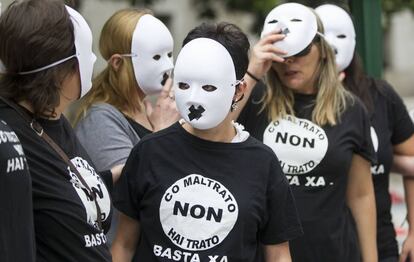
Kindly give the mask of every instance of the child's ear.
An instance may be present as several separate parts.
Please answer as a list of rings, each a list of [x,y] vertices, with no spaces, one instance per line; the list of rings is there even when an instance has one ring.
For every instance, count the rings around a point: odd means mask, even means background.
[[[245,91],[246,91],[247,84],[246,83],[243,78],[238,84],[236,87],[235,94],[233,100],[233,101],[238,102],[243,99]]]

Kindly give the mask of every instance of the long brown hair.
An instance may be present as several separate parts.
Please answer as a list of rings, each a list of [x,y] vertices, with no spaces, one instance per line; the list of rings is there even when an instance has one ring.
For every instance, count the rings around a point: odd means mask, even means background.
[[[361,99],[370,114],[373,113],[374,108],[373,99],[371,93],[370,87],[372,87],[374,80],[367,75],[364,71],[361,59],[355,50],[353,57],[349,66],[344,70],[345,74],[345,78],[343,81],[345,88],[354,94]],[[382,90],[380,86],[376,85],[376,87],[381,93]]]
[[[135,79],[132,62],[130,57],[122,57],[122,62],[116,71],[109,63],[103,71],[94,78],[92,88],[82,100],[80,105],[75,115],[74,124],[86,115],[87,110],[94,104],[99,103],[107,103],[113,106],[129,117],[133,117],[134,112],[141,111],[144,94],[140,91]],[[153,13],[147,9],[127,8],[118,11],[110,17],[103,27],[100,38],[99,45],[100,52],[103,58],[108,62],[113,54],[129,54],[131,51],[131,45],[134,30],[141,16]]]
[[[344,89],[338,78],[335,60],[335,56],[330,46],[322,36],[317,35],[314,42],[320,53],[318,68],[316,69],[317,79],[316,83],[318,88],[315,107],[312,113],[312,121],[319,125],[336,125],[340,116],[346,108],[348,102],[353,99],[349,92]],[[294,106],[294,92],[289,88],[283,85],[274,69],[270,69],[267,74],[266,78],[267,84],[267,91],[263,99],[262,111],[266,109],[270,120],[280,119],[289,114],[294,115],[293,104]],[[318,32],[323,33],[323,25],[317,16]]]
[[[75,54],[73,25],[63,2],[59,0],[25,0],[23,1],[14,1],[0,17],[0,58],[5,66],[7,72],[0,76],[0,95],[18,102],[25,101],[31,105],[35,117],[55,117],[55,109],[60,103],[60,94],[62,82],[67,76],[76,72],[77,62],[76,57],[61,64],[45,70],[31,74],[23,75],[17,73],[34,70]]]

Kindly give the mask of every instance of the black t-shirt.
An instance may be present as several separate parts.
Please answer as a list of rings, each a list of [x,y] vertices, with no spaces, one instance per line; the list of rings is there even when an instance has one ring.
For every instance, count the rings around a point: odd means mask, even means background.
[[[29,166],[32,180],[33,202],[33,211],[36,241],[37,261],[111,261],[111,256],[107,247],[105,234],[98,229],[96,219],[97,215],[95,203],[90,195],[73,172],[69,171],[69,167],[49,145],[31,129],[29,124],[12,108],[0,103],[0,110],[1,116],[17,134],[23,147]],[[92,162],[76,138],[72,128],[63,115],[59,120],[48,120],[42,119],[38,121],[43,127],[45,131],[63,150],[71,160],[92,190],[96,192],[97,198],[100,205],[103,225],[105,230],[109,229],[111,218],[111,203],[108,190],[100,176],[95,172]]]
[[[359,261],[360,259],[356,229],[349,209],[346,204],[346,191],[349,171],[353,154],[358,154],[371,161],[374,155],[370,137],[370,126],[368,116],[365,109],[357,99],[349,105],[348,109],[343,113],[338,124],[334,126],[319,126],[310,121],[316,98],[316,95],[295,95],[294,107],[296,118],[289,115],[283,119],[269,121],[265,110],[258,115],[261,106],[260,101],[264,91],[263,85],[258,85],[254,91],[239,119],[240,123],[245,125],[246,130],[272,148],[276,154],[289,181],[296,201],[304,232],[303,237],[293,240],[290,244],[293,261],[330,261],[340,262]]]
[[[391,201],[389,193],[389,176],[393,158],[393,146],[403,142],[414,134],[414,127],[411,119],[402,100],[389,84],[384,81],[376,80],[371,79],[369,89],[374,103],[374,109],[371,115],[371,135],[377,157],[378,163],[372,166],[371,170],[374,178],[374,184],[376,197],[377,217],[377,242],[379,253],[379,258],[385,258],[394,256],[398,257],[398,246],[391,216]]]
[[[7,125],[4,121],[0,120],[0,217],[0,261],[5,262],[26,262],[35,261],[35,244],[32,205],[32,190],[30,174],[25,155],[23,149],[17,136]]]
[[[146,262],[155,261],[259,261],[260,244],[277,244],[293,239],[301,234],[301,228],[298,219],[295,204],[287,181],[281,171],[277,159],[272,151],[254,138],[249,138],[243,143],[220,143],[203,140],[190,134],[182,128],[181,124],[177,123],[161,131],[147,136],[135,146],[128,159],[115,194],[115,206],[122,212],[134,219],[139,220],[141,232],[139,245],[136,253],[137,260]]]
[[[153,131],[149,130],[134,120],[129,117],[125,115],[124,115],[128,122],[137,134],[139,138],[143,138],[144,136],[153,133],[151,132]]]

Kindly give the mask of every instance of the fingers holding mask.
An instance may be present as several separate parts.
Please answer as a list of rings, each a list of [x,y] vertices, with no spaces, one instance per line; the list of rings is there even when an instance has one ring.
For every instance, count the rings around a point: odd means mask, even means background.
[[[170,98],[171,92],[173,92],[172,83],[173,83],[171,78],[170,77],[166,80],[165,84],[164,84],[159,97],[160,99],[160,97],[165,98]]]
[[[280,30],[278,31],[271,32],[265,35],[256,43],[252,49],[248,71],[253,74],[258,78],[262,78],[270,68],[273,62],[283,63],[285,58],[281,57],[287,53],[273,44],[286,38],[284,34],[280,34]]]
[[[174,91],[172,85],[172,80],[173,79],[169,78],[164,85],[162,90],[157,99],[154,108],[149,101],[144,102],[146,107],[147,116],[153,128],[154,132],[162,129],[167,127],[176,122],[179,118],[179,113],[178,113],[174,97]]]

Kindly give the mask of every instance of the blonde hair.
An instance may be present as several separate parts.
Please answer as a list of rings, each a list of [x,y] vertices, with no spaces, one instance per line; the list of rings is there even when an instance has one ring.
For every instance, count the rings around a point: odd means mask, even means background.
[[[347,104],[353,101],[352,95],[344,88],[339,79],[335,61],[335,54],[323,36],[317,35],[318,40],[313,40],[320,53],[320,57],[318,66],[315,72],[317,76],[316,84],[318,88],[315,107],[312,113],[312,121],[321,126],[328,124],[332,126],[337,124],[341,115],[347,107]],[[269,120],[274,120],[282,118],[289,114],[294,116],[293,104],[294,106],[294,92],[289,88],[282,84],[275,70],[270,69],[266,75],[267,91],[262,101],[264,102],[261,111],[267,108]],[[324,30],[321,22],[315,12],[317,18],[318,32],[323,33]]]
[[[85,97],[81,101],[81,103],[75,115],[73,124],[75,125],[85,116],[87,111],[93,104],[100,103],[107,103],[113,106],[126,115],[132,118],[134,112],[141,111],[143,106],[142,102],[144,95],[139,88],[135,78],[132,62],[130,57],[122,57],[122,61],[116,71],[109,62],[104,70],[97,75],[93,80],[91,89]],[[99,44],[100,54],[108,62],[113,54],[130,54],[132,38],[136,25],[141,17],[146,14],[152,14],[151,10],[131,8],[127,8],[118,11],[110,17],[104,25],[101,34]]]

